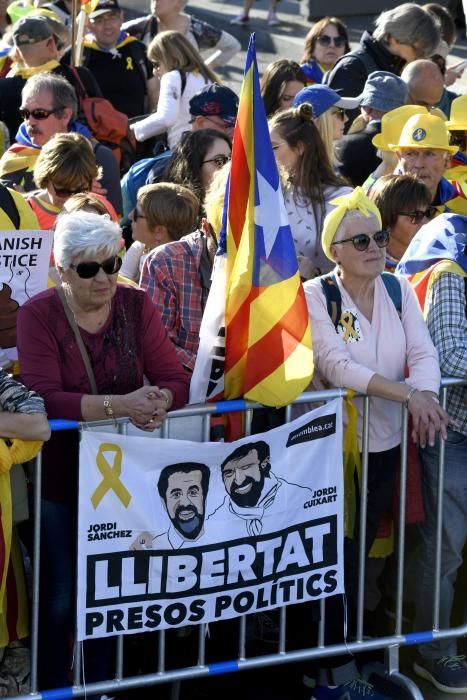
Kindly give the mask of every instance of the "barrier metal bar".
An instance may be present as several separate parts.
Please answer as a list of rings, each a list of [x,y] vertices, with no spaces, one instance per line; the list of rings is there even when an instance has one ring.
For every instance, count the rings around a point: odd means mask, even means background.
[[[291,652],[286,650],[286,605],[280,611],[280,620],[278,652],[268,655],[246,658],[246,615],[240,618],[239,659],[206,665],[206,658],[204,624],[199,630],[198,665],[193,667],[165,671],[165,631],[159,632],[158,668],[156,672],[142,676],[124,678],[117,672],[115,680],[109,680],[91,684],[39,692],[37,678],[39,578],[40,564],[40,494],[41,457],[37,461],[36,473],[38,482],[35,494],[34,572],[31,653],[31,694],[19,697],[25,700],[55,700],[143,687],[170,682],[174,684],[173,698],[177,697],[180,682],[184,680],[251,669],[264,668],[272,665],[325,658],[336,654],[384,649],[387,653],[387,673],[391,681],[404,688],[410,697],[419,700],[423,697],[415,684],[399,672],[398,654],[400,646],[407,646],[467,635],[467,625],[441,631],[435,626],[433,630],[401,635],[402,621],[404,537],[405,483],[407,468],[406,448],[408,439],[406,418],[407,410],[403,408],[403,416],[401,440],[401,492],[400,537],[397,548],[398,557],[396,631],[394,635],[362,642],[363,585],[365,560],[362,556],[362,543],[366,524],[361,522],[359,561],[358,621],[359,628],[356,641],[330,646],[324,646],[324,613],[320,624],[318,646]],[[228,401],[210,405],[189,407],[171,413],[157,436],[170,437],[171,422],[185,417],[202,416],[202,441],[209,439],[209,415],[219,413],[245,410],[247,430],[251,425],[252,408],[262,408],[261,405],[240,400],[232,402]],[[66,430],[91,427],[96,428],[117,425],[118,432],[127,430],[128,423],[127,418],[82,424],[75,421],[51,421],[53,430]],[[338,389],[319,392],[307,392],[297,399],[296,404],[324,402],[347,395],[346,389]],[[438,595],[435,594],[434,609],[439,628],[439,586],[442,507],[438,503],[437,560],[437,583]],[[368,397],[364,398],[363,462],[368,461]],[[466,383],[455,379],[443,380],[442,405],[446,405],[446,388]],[[440,472],[444,467],[444,443],[440,451]],[[289,405],[286,410],[287,421],[292,418],[292,409]],[[362,497],[362,507],[366,510],[366,499]],[[326,602],[321,599],[320,604],[323,612]],[[366,493],[363,482],[362,474],[362,494]]]
[[[407,472],[408,426],[408,409],[406,405],[402,405],[402,412],[401,452],[400,463],[400,492],[399,515],[398,529],[397,552],[396,597],[396,615],[395,634],[400,635],[402,631],[403,598],[404,590],[405,539],[406,496]]]
[[[370,400],[368,396],[365,396],[363,406],[362,456],[360,499],[359,549],[358,574],[357,615],[357,641],[362,643],[363,637],[364,588],[365,576],[366,545],[367,513],[368,477],[369,455],[369,412]]]
[[[442,521],[443,507],[444,485],[445,453],[445,441],[440,438],[438,477],[437,508],[435,558],[434,584],[433,597],[433,628],[439,630],[440,594],[441,564],[442,534]],[[441,405],[446,410],[447,396],[447,391],[444,387],[441,392]]]

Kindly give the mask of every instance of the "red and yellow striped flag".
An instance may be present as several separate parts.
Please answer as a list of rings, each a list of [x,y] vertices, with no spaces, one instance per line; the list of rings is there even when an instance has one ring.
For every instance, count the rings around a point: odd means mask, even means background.
[[[264,106],[261,98],[253,35],[250,40],[233,144],[230,184],[226,206],[227,277],[225,318],[226,338],[225,369],[225,398],[243,397],[270,406],[287,405],[307,388],[313,372],[313,362],[309,316],[299,273],[296,255],[269,133]]]

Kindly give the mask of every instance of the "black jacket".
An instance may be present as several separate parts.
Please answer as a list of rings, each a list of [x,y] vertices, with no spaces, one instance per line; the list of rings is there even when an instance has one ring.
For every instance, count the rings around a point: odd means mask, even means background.
[[[341,57],[332,69],[325,76],[323,82],[343,96],[352,97],[360,95],[369,74],[374,71],[388,71],[399,76],[405,64],[404,60],[393,54],[380,42],[374,39],[366,30],[361,37],[359,48]],[[349,121],[348,127],[358,114],[359,110],[348,110]]]
[[[370,174],[380,165],[381,161],[376,155],[377,149],[372,143],[372,138],[381,131],[381,121],[372,121],[360,132],[346,135],[336,143],[336,154],[340,164],[339,172],[348,179],[354,187],[362,185]]]

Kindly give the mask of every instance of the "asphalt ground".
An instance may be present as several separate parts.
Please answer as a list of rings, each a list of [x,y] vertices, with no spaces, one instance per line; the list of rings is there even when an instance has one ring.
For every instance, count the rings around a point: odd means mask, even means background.
[[[307,9],[306,0],[280,0],[278,7],[278,14],[281,20],[281,25],[271,28],[266,23],[268,4],[267,0],[259,0],[253,4],[248,27],[230,25],[230,19],[239,14],[242,8],[242,0],[191,0],[187,7],[187,11],[229,32],[238,38],[243,50],[236,55],[229,65],[217,70],[224,82],[238,93],[242,82],[246,52],[251,31],[256,33],[257,58],[260,74],[270,62],[280,58],[288,58],[299,61],[303,51],[304,39],[312,24],[307,18]],[[302,698],[300,691],[290,687],[290,680],[295,674],[289,672],[294,668],[287,665],[276,668],[270,683],[261,686],[262,693],[272,700],[277,698],[298,700]],[[438,691],[426,681],[420,679],[411,672],[412,663],[415,656],[415,649],[401,647],[401,670],[412,678],[417,683],[426,700],[446,700],[452,696]],[[363,31],[372,27],[375,15],[346,16],[346,7],[355,0],[342,0],[342,12],[337,14],[347,23],[352,48],[356,47]],[[458,39],[448,59],[448,66],[467,59],[467,42],[464,30],[460,29]],[[122,3],[127,18],[149,13],[149,0],[128,0]],[[460,94],[467,92],[467,68],[462,77],[450,89]],[[249,700],[244,691],[249,682],[245,676],[245,683],[233,683],[232,687],[237,693],[240,685],[243,700]],[[232,676],[228,676],[219,687],[221,694],[230,683]],[[467,700],[467,693],[454,695],[460,700]],[[197,692],[193,687],[189,693],[192,698],[197,697]],[[206,697],[211,697],[211,692],[205,687]],[[241,681],[244,674],[239,674],[236,679]],[[465,647],[458,653],[465,652],[467,645],[464,640]]]

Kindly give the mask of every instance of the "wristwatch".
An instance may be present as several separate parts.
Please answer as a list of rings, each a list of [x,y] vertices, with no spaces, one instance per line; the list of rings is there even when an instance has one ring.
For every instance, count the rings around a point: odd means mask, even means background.
[[[115,418],[115,414],[114,410],[112,406],[112,397],[111,395],[108,395],[104,396],[104,401],[103,403],[106,416],[110,418]]]

